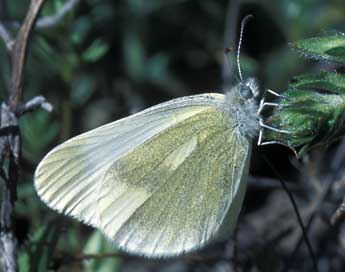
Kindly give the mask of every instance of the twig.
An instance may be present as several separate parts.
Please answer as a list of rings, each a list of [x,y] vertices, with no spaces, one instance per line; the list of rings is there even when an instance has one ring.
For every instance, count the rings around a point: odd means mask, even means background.
[[[39,17],[37,21],[35,24],[35,29],[46,29],[51,28],[55,26],[60,23],[60,22],[65,16],[69,12],[81,1],[79,0],[67,0],[57,13],[52,15],[47,16],[40,18]],[[9,21],[11,22],[7,22],[7,25],[14,29],[19,29],[21,25],[18,21]]]
[[[333,173],[338,173],[339,170],[342,166],[345,158],[345,138],[343,138],[341,142],[338,146],[335,154],[331,163],[331,169]],[[331,224],[334,225],[338,223],[340,221],[345,219],[345,198],[344,198],[341,204],[338,208],[335,213],[332,217],[331,220]]]
[[[321,194],[319,196],[314,202],[313,206],[310,210],[310,212],[307,216],[308,220],[306,226],[307,233],[311,226],[317,214],[320,210],[321,205],[332,190],[333,183],[332,181],[336,179],[343,162],[345,158],[345,140],[343,140],[339,146],[330,164],[330,173],[327,178],[324,179],[326,184],[323,189]],[[298,252],[303,240],[303,235],[301,235],[298,240],[292,253],[288,259],[286,263],[286,267],[284,272],[288,271],[292,263],[293,258],[294,259]],[[337,218],[330,218],[332,223],[332,219],[334,220]]]
[[[76,256],[72,255],[67,255],[54,259],[53,262],[52,268],[56,270],[62,266],[69,265],[73,263],[91,260],[99,260],[109,258],[119,258],[127,260],[146,260],[145,258],[131,255],[125,253],[117,252],[104,252],[106,253],[94,254],[80,254]],[[180,257],[180,259],[190,263],[196,263],[194,262],[201,263],[199,262],[212,264],[213,263],[217,263],[220,261],[233,261],[233,259],[229,257],[227,258],[217,256],[213,256],[198,254],[188,254]]]
[[[3,167],[4,160],[8,157],[9,164],[7,172],[8,174],[3,187],[2,194],[0,221],[1,230],[0,237],[0,253],[3,271],[14,272],[18,271],[17,262],[17,240],[14,234],[13,222],[14,208],[16,197],[16,187],[18,175],[18,161],[20,150],[20,139],[19,134],[9,135],[5,135],[0,138],[0,143],[1,167]],[[1,109],[1,128],[18,127],[18,120],[7,104],[3,103]]]
[[[302,231],[303,237],[304,240],[307,246],[310,256],[311,256],[314,268],[314,271],[319,271],[318,269],[316,257],[308,237],[307,232],[300,214],[298,208],[297,204],[291,192],[286,185],[285,181],[282,179],[280,175],[273,166],[268,159],[264,156],[263,157],[263,158],[268,165],[277,177],[278,177],[281,184],[283,188],[286,192],[293,206],[293,208],[300,226]]]
[[[307,219],[307,223],[305,227],[306,231],[308,232],[317,214],[320,209],[320,207],[328,194],[330,193],[332,186],[332,182],[328,182],[322,193],[316,201],[311,210],[309,216],[305,216],[309,219]],[[283,271],[286,272],[289,270],[290,266],[292,263],[291,261],[294,259],[298,252],[303,240],[303,235],[301,235],[297,242],[295,247],[287,262],[286,263],[286,269]]]
[[[3,102],[1,106],[0,139],[0,156],[1,176],[5,182],[3,188],[1,204],[0,224],[1,228],[0,239],[0,254],[2,266],[2,270],[8,272],[18,272],[17,257],[17,240],[14,234],[13,220],[15,203],[17,195],[17,187],[19,168],[19,162],[21,150],[21,141],[18,127],[19,117],[25,113],[40,107],[48,111],[52,111],[52,107],[42,95],[34,98],[22,105],[21,102],[23,94],[24,72],[30,38],[40,11],[46,0],[31,0],[29,9],[15,39],[14,40],[4,26],[0,23],[0,36],[5,42],[7,48],[11,54],[12,66],[11,83],[10,96],[7,103]],[[43,18],[41,22],[41,26],[52,26],[56,23],[72,8],[80,1],[78,0],[72,0],[65,3],[59,14],[49,17]],[[6,158],[8,160],[7,171],[3,170]]]
[[[0,128],[0,137],[5,136],[9,136],[10,134],[15,135],[13,134],[18,134],[19,132],[19,128],[20,127],[11,125],[9,126],[4,126]]]
[[[19,31],[13,48],[12,59],[12,72],[11,91],[11,95],[9,100],[9,104],[11,108],[11,110],[15,112],[20,101],[22,97],[23,79],[23,73],[26,60],[29,41],[35,22],[40,11],[45,1],[46,0],[32,0],[29,9],[23,24]]]
[[[60,9],[58,13],[55,14],[50,16],[46,16],[42,18],[38,19],[36,26],[37,29],[44,29],[53,27],[59,23],[64,17],[67,13],[71,11],[78,3],[81,0],[67,0],[64,4]]]
[[[45,97],[41,96],[37,96],[33,98],[25,103],[26,104],[19,106],[16,113],[19,117],[20,116],[24,114],[35,110],[39,108],[41,108],[46,111],[49,112],[50,112],[54,109],[53,108],[52,104],[47,101]]]
[[[85,261],[90,260],[96,260],[110,258],[127,258],[125,259],[131,258],[127,255],[129,254],[124,254],[116,252],[110,252],[110,253],[90,254],[80,254],[76,256],[72,255],[68,255],[57,258],[53,261],[54,265],[53,264],[54,268],[58,268],[65,265],[69,265],[72,263]],[[136,257],[131,257],[134,258]]]
[[[14,42],[14,40],[11,35],[7,30],[3,24],[1,22],[0,24],[0,37],[4,42],[8,51],[11,52],[13,48]]]
[[[334,225],[341,221],[344,221],[345,219],[345,198],[344,198],[341,204],[338,208],[334,214],[331,219],[331,224]]]
[[[14,229],[13,222],[15,203],[17,196],[17,186],[19,170],[19,162],[21,150],[21,141],[19,132],[14,134],[4,135],[0,138],[0,149],[1,167],[4,167],[4,160],[8,159],[7,174],[8,178],[5,181],[2,194],[0,221],[1,226],[0,241],[0,252],[2,267],[3,271],[10,272],[18,272],[17,257],[17,240],[14,234]],[[45,1],[46,0],[32,0],[27,14],[15,40],[11,52],[12,63],[11,86],[10,95],[8,103],[2,103],[1,110],[1,128],[18,127],[19,120],[16,112],[22,99],[24,74],[23,72],[27,56],[28,45],[35,21]]]
[[[343,165],[345,157],[345,138],[343,138],[339,145],[337,147],[335,155],[334,155],[330,165],[331,167],[332,172],[337,172]]]

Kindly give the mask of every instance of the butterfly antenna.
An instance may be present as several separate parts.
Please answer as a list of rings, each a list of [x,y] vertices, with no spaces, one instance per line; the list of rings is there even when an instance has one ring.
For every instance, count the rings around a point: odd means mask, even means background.
[[[238,71],[241,82],[243,82],[243,79],[240,64],[240,53],[242,42],[244,30],[244,28],[249,20],[253,18],[255,16],[251,15],[246,15],[242,20],[241,25],[240,36],[238,45],[237,54],[237,61]]]

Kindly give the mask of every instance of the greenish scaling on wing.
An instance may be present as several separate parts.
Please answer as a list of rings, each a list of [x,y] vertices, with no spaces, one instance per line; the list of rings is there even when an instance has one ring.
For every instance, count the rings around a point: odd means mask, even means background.
[[[196,250],[225,235],[229,236],[235,227],[245,194],[252,139],[257,135],[262,121],[258,104],[259,95],[258,86],[255,79],[243,80],[239,64],[239,54],[244,25],[253,16],[247,16],[242,20],[237,62],[241,81],[224,95],[213,93],[183,97],[166,102],[117,121],[100,127],[71,139],[55,148],[46,155],[37,167],[35,174],[35,187],[38,194],[47,205],[59,212],[73,217],[80,221],[98,228],[119,248],[129,253],[151,257],[165,257],[176,256]]]
[[[73,217],[80,221],[98,228],[118,247],[129,253],[151,257],[162,257],[175,256],[198,249],[226,233],[228,237],[235,226],[245,193],[252,138],[258,133],[259,123],[257,100],[258,90],[253,78],[236,86],[225,95],[213,93],[184,97],[169,101],[75,137],[56,147],[43,158],[35,172],[35,185],[37,193],[48,206],[59,212]]]

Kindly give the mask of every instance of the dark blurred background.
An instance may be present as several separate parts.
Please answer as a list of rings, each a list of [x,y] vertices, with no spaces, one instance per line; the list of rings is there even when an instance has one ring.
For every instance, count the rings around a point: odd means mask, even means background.
[[[271,159],[276,169],[288,182],[299,201],[303,217],[313,201],[318,185],[306,185],[306,173],[312,172],[318,179],[327,173],[327,158],[332,157],[337,144],[327,151],[317,151],[300,161],[295,160],[292,152],[282,146],[255,147],[251,167],[250,184],[235,237],[228,241],[211,246],[201,253],[206,258],[188,257],[164,261],[153,261],[125,256],[102,258],[102,254],[116,252],[111,243],[107,242],[100,233],[68,218],[60,216],[45,206],[36,196],[33,185],[33,174],[39,160],[54,146],[73,136],[164,101],[182,96],[207,92],[223,92],[223,88],[237,83],[231,75],[237,74],[234,59],[229,63],[224,61],[224,47],[236,48],[239,36],[239,23],[246,14],[254,14],[254,19],[249,22],[245,30],[241,62],[244,77],[258,76],[262,88],[268,87],[279,92],[284,91],[291,77],[303,73],[335,68],[323,63],[308,61],[288,47],[289,43],[305,38],[345,30],[345,7],[344,0],[327,1],[323,0],[242,1],[180,0],[130,0],[126,1],[96,0],[85,0],[79,2],[73,10],[54,27],[37,30],[32,40],[26,71],[25,94],[26,100],[41,93],[54,105],[53,113],[38,111],[24,117],[21,124],[24,144],[21,179],[16,210],[16,231],[19,239],[21,271],[45,271],[29,268],[33,258],[42,258],[34,255],[39,243],[49,238],[49,266],[52,271],[277,271],[290,262],[294,271],[313,271],[309,255],[303,243],[293,258],[289,259],[299,240],[300,230],[288,199],[272,171],[261,158],[263,154]],[[345,243],[340,236],[321,239],[318,230],[312,239],[322,271],[343,271]],[[1,17],[10,22],[20,22],[25,15],[30,1],[25,0],[2,1]],[[0,96],[2,100],[8,96],[10,73],[9,59],[2,41],[0,47]],[[56,13],[66,1],[49,0],[40,15],[46,16]],[[97,254],[100,258],[87,260],[84,254]],[[332,212],[336,208],[336,203],[329,204]],[[316,228],[324,228],[323,224],[315,222]]]

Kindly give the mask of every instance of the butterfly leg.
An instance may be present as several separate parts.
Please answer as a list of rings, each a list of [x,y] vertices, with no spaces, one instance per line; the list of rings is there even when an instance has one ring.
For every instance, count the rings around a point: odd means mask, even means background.
[[[266,91],[277,97],[282,98],[287,98],[287,96],[283,95],[273,91],[274,90],[268,89]]]
[[[286,98],[286,96],[280,94],[269,89],[266,89],[264,94],[261,100],[260,99],[259,107],[257,113],[260,116],[265,107],[270,106],[279,106],[279,104],[277,103],[265,102],[266,93],[268,92],[269,93],[279,98]]]
[[[257,145],[262,145],[269,144],[267,143],[274,144],[270,142],[262,142],[263,134],[264,129],[268,129],[279,133],[290,134],[293,132],[285,130],[278,129],[268,125],[264,124],[263,120],[260,116],[259,121],[260,128],[259,135]]]
[[[296,157],[299,158],[299,156],[295,148],[284,143],[280,141],[266,141],[268,142],[263,142],[259,145],[263,146],[266,145],[277,144],[282,145],[288,148],[293,151]]]
[[[270,106],[275,107],[279,106],[279,103],[265,102],[265,93],[263,97],[260,101],[259,106],[257,113],[259,117],[259,122],[260,128],[258,140],[257,145],[279,144],[281,144],[281,143],[276,141],[264,142],[262,141],[264,128],[265,129],[267,129],[280,133],[290,134],[291,133],[290,131],[278,129],[271,126],[269,126],[265,124],[261,115],[265,107]],[[272,94],[277,97],[282,98],[287,97],[283,95],[281,95],[269,89],[267,89],[264,93],[268,92]]]
[[[264,102],[263,98],[260,102],[259,107],[257,112],[258,116],[259,114],[260,116],[263,111],[265,107],[270,106],[275,107],[280,105],[278,103]]]

